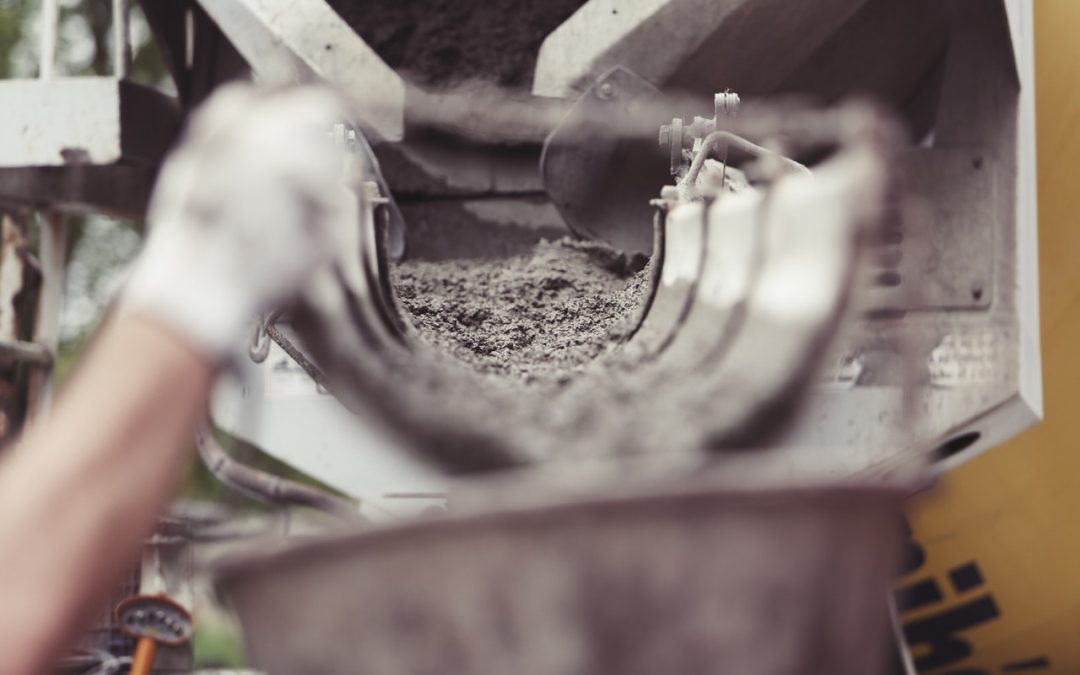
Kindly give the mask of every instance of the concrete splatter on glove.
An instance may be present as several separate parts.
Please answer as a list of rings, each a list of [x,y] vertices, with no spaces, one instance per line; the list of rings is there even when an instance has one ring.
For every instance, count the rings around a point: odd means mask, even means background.
[[[345,151],[329,138],[333,124],[346,118],[343,106],[329,90],[313,87],[267,90],[248,85],[230,85],[219,90],[194,116],[184,138],[162,168],[148,211],[149,238],[120,297],[120,313],[147,315],[168,325],[213,359],[225,360],[241,345],[255,316],[291,299],[309,277],[339,249],[349,227],[356,227],[357,209],[355,194],[344,185]]]

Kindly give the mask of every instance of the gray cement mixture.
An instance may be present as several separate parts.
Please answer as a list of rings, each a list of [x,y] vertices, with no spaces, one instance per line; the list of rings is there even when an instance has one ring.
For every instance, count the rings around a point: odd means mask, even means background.
[[[485,374],[533,383],[565,384],[587,364],[620,342],[634,329],[633,317],[648,284],[647,257],[629,256],[597,243],[564,238],[553,242],[541,241],[530,254],[501,259],[430,261],[405,261],[394,268],[393,281],[399,301],[423,340]]]
[[[302,336],[334,376],[331,387],[347,407],[375,414],[407,448],[451,474],[472,474],[554,462],[564,467],[582,463],[630,469],[655,462],[665,466],[675,457],[702,462],[700,451],[740,415],[741,405],[717,409],[716,401],[738,399],[739,384],[700,376],[709,370],[711,352],[670,359],[651,351],[652,336],[640,345],[635,332],[651,297],[657,269],[643,257],[626,257],[601,244],[564,239],[539,242],[530,253],[510,258],[403,262],[390,269],[396,304],[408,327],[409,344],[352,344],[348,318],[309,315]]]

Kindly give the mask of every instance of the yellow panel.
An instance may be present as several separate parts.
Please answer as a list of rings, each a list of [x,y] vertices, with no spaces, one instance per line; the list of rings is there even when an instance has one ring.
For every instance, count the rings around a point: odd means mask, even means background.
[[[1040,233],[1039,238],[1045,421],[1031,431],[955,470],[930,495],[916,499],[908,513],[915,540],[925,553],[925,563],[903,583],[924,582],[919,596],[929,604],[903,614],[906,626],[923,618],[953,627],[953,640],[939,642],[939,664],[922,672],[961,675],[1009,673],[1080,673],[1080,0],[1022,0],[1035,2]],[[976,584],[958,593],[949,572],[971,562],[977,564],[978,576],[969,569],[957,572],[960,587]],[[912,655],[927,658],[931,652],[925,644]]]

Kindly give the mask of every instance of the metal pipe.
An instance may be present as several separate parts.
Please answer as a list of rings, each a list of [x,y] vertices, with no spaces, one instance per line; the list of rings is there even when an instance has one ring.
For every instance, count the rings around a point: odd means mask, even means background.
[[[275,325],[268,323],[264,328],[266,335],[280,346],[284,352],[298,364],[305,373],[323,389],[327,388],[326,378],[315,364],[305,356],[281,330]]]
[[[113,63],[114,75],[118,78],[125,78],[129,75],[130,55],[129,9],[126,0],[113,0],[112,5],[113,35]]]
[[[56,49],[59,18],[59,9],[58,0],[42,0],[41,9],[41,28],[39,78],[44,79],[51,79],[55,73]]]
[[[44,346],[33,342],[0,340],[0,358],[9,357],[21,363],[34,366],[47,367],[52,365],[54,360],[53,353]]]
[[[725,148],[732,146],[747,153],[762,159],[769,159],[779,161],[789,172],[811,174],[810,170],[803,165],[766,148],[753,143],[728,131],[717,131],[706,136],[698,153],[695,157],[684,180],[686,186],[693,186],[708,156],[720,145]]]
[[[312,487],[252,468],[239,462],[227,454],[205,427],[196,433],[196,442],[201,459],[214,476],[225,485],[241,493],[265,503],[276,505],[300,505],[328,513],[347,521],[364,522],[356,506],[349,502]]]
[[[55,355],[59,346],[59,320],[64,282],[68,231],[67,217],[57,212],[47,212],[41,220],[39,256],[42,280],[33,337],[33,341]],[[47,369],[39,369],[32,375],[30,415],[34,416],[48,407],[52,396],[52,371]]]

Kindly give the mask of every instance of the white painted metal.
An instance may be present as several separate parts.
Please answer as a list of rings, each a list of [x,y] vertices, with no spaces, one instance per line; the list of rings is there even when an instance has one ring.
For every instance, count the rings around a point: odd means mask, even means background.
[[[119,96],[115,82],[105,78],[59,78],[46,81],[24,80],[0,81],[0,98],[6,101],[17,101],[19,105],[3,105],[0,109],[0,166],[17,167],[61,165],[65,163],[62,153],[77,150],[85,161],[102,164],[116,161],[121,157],[120,136]]]
[[[79,77],[29,80],[0,80],[0,100],[17,103],[0,105],[0,167],[14,168],[60,166],[75,164],[111,164],[125,158],[139,164],[157,164],[171,142],[178,124],[179,115],[174,102],[156,90],[114,77]]]
[[[900,388],[876,384],[859,347],[875,340],[873,325],[858,328],[842,339],[838,354],[851,373],[831,372],[828,383],[811,397],[804,412],[778,444],[786,448],[814,447],[831,456],[842,470],[870,459],[882,472],[894,467],[890,458],[902,444],[927,451],[946,441],[967,436],[976,442],[934,464],[934,471],[944,472],[1023,432],[1043,418],[1038,292],[1037,223],[1032,9],[1030,3],[1004,3],[999,0],[963,0],[954,7],[964,20],[953,37],[934,147],[916,152],[931,160],[958,153],[985,160],[977,171],[988,172],[990,181],[973,183],[952,165],[939,201],[926,205],[934,216],[924,220],[958,225],[965,218],[987,237],[975,241],[955,259],[935,264],[958,267],[969,263],[963,258],[990,260],[986,291],[992,297],[988,303],[971,302],[971,307],[916,309],[901,319],[911,347],[924,355],[929,381],[921,383],[911,401],[917,424],[903,415],[905,404]],[[949,201],[949,192],[969,192],[972,185],[985,185],[985,192]],[[1000,36],[1002,7],[1008,9],[1008,36]],[[808,457],[792,452],[792,463]],[[814,461],[798,469],[815,471]],[[925,256],[918,264],[931,265]]]
[[[112,0],[112,19],[113,55],[112,53],[114,75],[119,78],[124,78],[128,76],[131,56],[130,51],[129,10],[127,0]]]
[[[1020,0],[1007,0],[1020,85],[1019,118],[1017,133],[1017,190],[1016,217],[1019,233],[1017,244],[1018,294],[1020,333],[1020,355],[1019,394],[1029,414],[1041,419],[1043,411],[1042,371],[1041,367],[1038,253],[1038,195],[1036,141],[1036,94],[1033,3]]]
[[[709,49],[717,51],[714,71],[735,68],[748,72],[759,71],[765,89],[767,79],[774,85],[800,63],[862,5],[866,0],[818,0],[812,3],[794,3],[783,0],[590,0],[546,38],[540,49],[534,77],[533,93],[538,96],[577,97],[600,75],[618,64],[628,68],[658,87],[666,82],[686,60],[708,43]],[[736,83],[708,82],[712,74],[703,72],[698,77],[711,93]],[[769,49],[768,45],[785,44],[785,49]]]
[[[53,77],[55,70],[56,51],[59,16],[59,9],[58,0],[42,0],[41,7],[41,29],[39,74],[42,79],[49,79]]]
[[[338,490],[360,500],[363,513],[370,518],[411,515],[431,506],[441,506],[444,502],[445,480],[434,469],[403,453],[401,447],[370,413],[353,414],[317,385],[277,344],[271,344],[270,354],[261,365],[244,358],[239,377],[223,377],[214,391],[211,409],[214,422],[229,433],[248,440],[269,454]]]
[[[368,133],[385,140],[400,140],[404,134],[405,85],[403,81],[340,17],[324,0],[199,0],[200,4],[246,60],[259,78],[275,82],[301,81],[320,78],[338,87],[354,107],[358,120]]]
[[[1008,263],[1015,266],[1016,281],[1014,288],[1016,335],[1011,345],[1015,352],[1017,367],[1013,380],[1014,394],[958,433],[974,429],[982,433],[979,442],[970,449],[939,464],[936,469],[945,471],[979,453],[1009,439],[1040,421],[1043,416],[1043,405],[1040,330],[1038,254],[1038,225],[1037,182],[1033,3],[1020,0],[1003,0],[1009,19],[1013,52],[1020,86],[1015,140],[1016,148],[1015,181],[1016,190],[1014,255]]]

